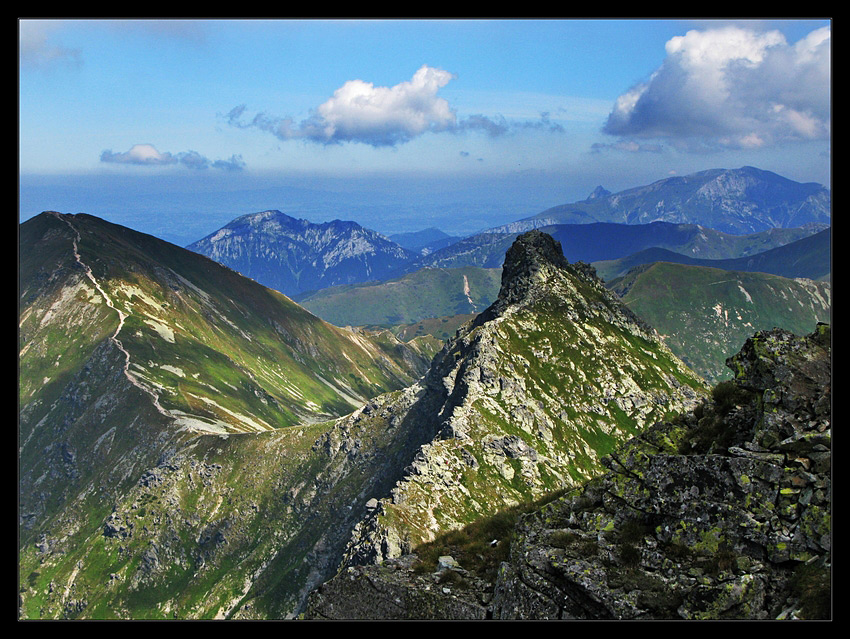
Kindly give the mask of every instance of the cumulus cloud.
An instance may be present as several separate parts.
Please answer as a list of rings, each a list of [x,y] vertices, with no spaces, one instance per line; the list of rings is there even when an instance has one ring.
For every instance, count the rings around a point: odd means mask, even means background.
[[[246,105],[237,106],[227,114],[226,119],[231,125],[243,128],[255,127],[273,134],[281,140],[300,139],[327,145],[354,142],[380,147],[390,147],[405,143],[428,132],[458,132],[474,130],[483,131],[492,136],[503,135],[517,126],[558,129],[549,122],[547,114],[542,114],[540,122],[511,124],[502,118],[493,119],[479,114],[460,120],[447,101],[436,94],[456,76],[446,71],[424,65],[409,80],[390,87],[382,87],[360,80],[349,81],[334,92],[333,96],[314,110],[309,117],[297,123],[292,118],[278,118],[261,113],[245,121]]]
[[[830,29],[826,27],[815,31],[792,46],[779,31],[760,33],[735,26],[703,31],[690,31],[667,42],[665,61],[647,81],[631,88],[617,99],[604,127],[604,132],[626,138],[664,138],[675,144],[735,148],[756,148],[790,140],[826,139],[830,134]]]
[[[127,152],[114,152],[105,149],[101,154],[100,161],[107,163],[123,164],[145,166],[162,166],[179,164],[191,169],[200,170],[211,168],[233,171],[241,170],[244,166],[241,156],[235,155],[229,159],[212,161],[195,151],[190,151],[173,154],[169,152],[160,152],[152,144],[135,144]]]

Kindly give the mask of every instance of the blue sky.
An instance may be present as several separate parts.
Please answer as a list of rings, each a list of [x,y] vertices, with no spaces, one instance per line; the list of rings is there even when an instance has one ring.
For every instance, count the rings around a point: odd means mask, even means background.
[[[826,20],[705,21],[636,20],[263,20],[20,21],[19,122],[20,219],[50,208],[103,215],[150,232],[179,223],[181,213],[195,225],[186,235],[258,208],[304,209],[303,217],[356,219],[386,233],[434,223],[451,232],[469,232],[586,196],[598,183],[613,191],[703,169],[752,165],[798,180],[830,184],[830,22]],[[461,205],[476,193],[491,203],[462,221]],[[309,192],[321,192],[323,205],[310,208]],[[393,197],[403,211],[392,220]]]

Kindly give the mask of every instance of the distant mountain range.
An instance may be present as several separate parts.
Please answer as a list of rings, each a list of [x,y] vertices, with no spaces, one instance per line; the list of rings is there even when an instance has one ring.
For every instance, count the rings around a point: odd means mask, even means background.
[[[831,229],[828,228],[812,235],[778,247],[754,254],[735,258],[719,259],[698,259],[661,247],[648,248],[616,260],[595,262],[598,273],[606,281],[625,274],[636,266],[657,262],[670,262],[721,269],[730,271],[761,272],[791,278],[806,278],[816,280],[830,279],[831,273]]]
[[[189,250],[205,255],[264,285],[290,296],[332,286],[386,278],[417,257],[419,253],[404,248],[376,232],[364,228],[355,222],[338,220],[317,224],[301,219],[296,219],[277,211],[265,211],[239,217],[215,232],[188,246]]]
[[[746,167],[732,170],[718,169],[661,180],[647,186],[611,193],[598,186],[586,200],[551,208],[535,216],[464,238],[454,238],[435,228],[387,237],[347,220],[315,224],[274,210],[244,215],[186,248],[207,256],[289,297],[334,286],[391,279],[423,268],[500,267],[506,251],[519,233],[538,227],[560,242],[568,260],[592,262],[620,259],[646,249],[661,248],[697,259],[733,259],[752,255],[801,239],[830,226],[830,192],[822,185],[797,183],[767,171]]]
[[[397,243],[404,248],[426,255],[457,242],[463,238],[448,235],[439,229],[432,227],[421,231],[395,234],[389,236],[389,239]]]
[[[823,229],[822,225],[809,225],[805,227],[785,229],[773,229],[745,235],[728,234],[695,224],[677,224],[669,222],[653,222],[648,224],[592,223],[586,224],[558,224],[540,227],[540,230],[551,235],[561,243],[565,255],[569,261],[582,261],[590,263],[623,258],[644,250],[658,248],[687,257],[714,260],[739,258],[752,255],[805,238]],[[421,268],[451,268],[465,266],[477,266],[487,268],[501,267],[505,251],[520,232],[500,233],[486,232],[463,239],[445,248],[418,259],[406,267],[409,271]]]
[[[715,169],[660,180],[647,185],[610,194],[599,186],[587,200],[557,206],[520,221],[493,229],[497,232],[520,232],[553,224],[607,222],[639,224],[661,221],[683,224],[697,224],[732,234],[747,234],[770,229],[800,227],[809,224],[830,224],[831,192],[820,184],[795,182],[771,172],[746,166],[738,169]]]

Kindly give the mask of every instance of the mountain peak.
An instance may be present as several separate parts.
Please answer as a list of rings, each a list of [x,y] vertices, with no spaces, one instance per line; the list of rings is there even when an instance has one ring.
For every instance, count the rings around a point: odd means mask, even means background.
[[[550,235],[544,232],[535,229],[518,236],[506,254],[503,269],[508,273],[508,277],[512,277],[537,270],[547,265],[566,266],[568,263],[562,252],[561,244]]]
[[[611,195],[611,192],[600,185],[598,185],[588,197],[587,200],[591,200],[601,198],[606,196]]]
[[[497,300],[482,320],[510,305],[520,303],[524,300],[536,297],[542,291],[546,289],[545,284],[553,279],[553,275],[562,269],[569,268],[569,263],[565,257],[560,243],[550,235],[535,229],[518,236],[506,253],[502,272],[501,287]]]

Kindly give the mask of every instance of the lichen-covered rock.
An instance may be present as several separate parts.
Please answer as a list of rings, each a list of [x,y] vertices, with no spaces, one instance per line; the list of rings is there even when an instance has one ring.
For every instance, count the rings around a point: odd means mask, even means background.
[[[408,555],[397,559],[388,560],[385,564],[350,567],[341,572],[336,578],[325,584],[311,595],[305,617],[310,619],[399,620],[435,619],[454,620],[487,619],[487,604],[490,594],[482,584],[454,562],[444,562],[435,573],[420,575],[413,570],[416,556]]]
[[[830,330],[821,324],[813,334],[801,338],[779,330],[759,332],[727,364],[736,371],[736,380],[716,386],[712,400],[674,421],[656,424],[604,460],[609,472],[527,518],[520,524],[509,563],[504,563],[495,592],[492,616],[503,619],[733,619],[820,618],[830,617],[831,513],[830,442],[831,422]]]

